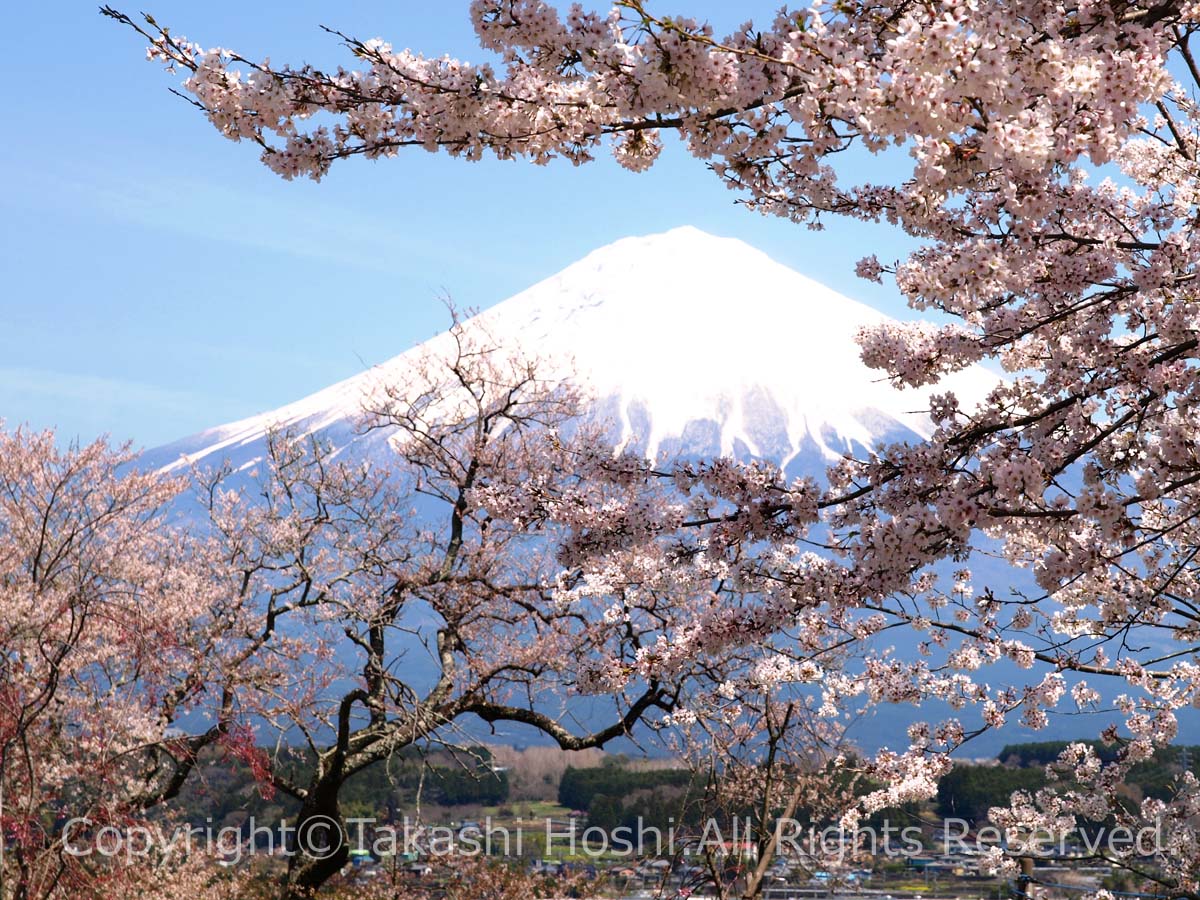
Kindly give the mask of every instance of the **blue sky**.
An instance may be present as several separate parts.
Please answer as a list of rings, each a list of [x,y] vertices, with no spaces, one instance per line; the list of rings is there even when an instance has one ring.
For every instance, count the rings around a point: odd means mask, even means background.
[[[581,168],[486,161],[474,165],[416,150],[393,160],[340,163],[321,184],[281,181],[259,164],[254,148],[223,141],[198,113],[168,91],[178,80],[144,61],[141,39],[98,15],[94,3],[76,1],[18,5],[8,11],[1,48],[12,85],[5,109],[3,239],[0,244],[0,419],[58,429],[61,439],[105,433],[146,447],[286,403],[401,352],[445,327],[444,295],[463,307],[488,307],[617,238],[688,224],[746,241],[819,281],[895,314],[905,314],[893,291],[854,278],[853,263],[867,252],[894,259],[902,245],[884,228],[837,222],[821,234],[745,211],[701,163],[671,145],[658,166],[642,176],[625,173],[607,158]],[[381,36],[396,45],[480,60],[463,1],[264,4],[137,0],[126,11],[146,9],[178,34],[252,55],[332,65],[352,60],[318,25],[322,23],[363,38]],[[768,19],[779,0],[728,3],[682,0],[656,4],[661,11],[698,13],[726,31],[745,18]]]

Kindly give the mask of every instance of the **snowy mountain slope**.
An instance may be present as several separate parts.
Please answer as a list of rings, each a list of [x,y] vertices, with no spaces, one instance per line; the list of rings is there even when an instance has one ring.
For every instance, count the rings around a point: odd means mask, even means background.
[[[816,469],[850,449],[868,447],[880,440],[927,435],[924,393],[896,390],[861,363],[854,337],[859,326],[887,320],[876,310],[841,295],[778,263],[746,244],[686,227],[656,235],[626,238],[605,247],[474,318],[497,340],[519,342],[525,351],[574,369],[577,378],[598,398],[596,413],[614,422],[614,442],[638,447],[651,456],[661,452],[766,457],[793,469]],[[235,467],[249,466],[261,456],[265,433],[272,425],[317,434],[339,447],[361,441],[382,442],[382,436],[358,437],[355,427],[365,392],[382,383],[402,381],[406,368],[443,338],[428,343],[294,403],[254,417],[214,428],[148,452],[144,460],[154,466],[215,465],[228,458]],[[996,376],[976,367],[946,382],[967,406],[995,383]]]

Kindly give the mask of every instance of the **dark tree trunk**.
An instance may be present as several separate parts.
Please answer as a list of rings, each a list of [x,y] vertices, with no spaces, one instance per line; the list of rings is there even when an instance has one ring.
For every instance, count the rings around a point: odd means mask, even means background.
[[[340,779],[325,779],[315,785],[303,803],[298,816],[286,878],[280,900],[311,900],[312,895],[347,863],[349,856],[349,840],[338,802]]]

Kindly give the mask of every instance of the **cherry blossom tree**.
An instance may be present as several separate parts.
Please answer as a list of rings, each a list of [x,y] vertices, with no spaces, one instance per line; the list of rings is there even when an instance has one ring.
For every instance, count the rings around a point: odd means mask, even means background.
[[[131,875],[125,860],[75,852],[72,840],[97,827],[130,828],[142,822],[147,811],[174,797],[193,769],[200,750],[230,745],[241,721],[234,699],[244,680],[266,677],[268,667],[242,666],[244,610],[219,589],[207,544],[169,526],[166,505],[181,492],[182,481],[133,471],[131,451],[99,441],[86,446],[56,447],[53,434],[0,430],[0,827],[3,840],[0,897],[99,896]],[[188,715],[205,724],[185,734],[178,726]]]
[[[862,791],[846,760],[852,752],[843,724],[818,716],[813,696],[796,695],[787,678],[779,678],[778,667],[794,663],[784,655],[757,658],[748,680],[739,685],[725,677],[705,699],[705,713],[689,725],[673,729],[666,744],[687,761],[705,788],[690,821],[698,822],[696,848],[702,866],[700,879],[705,890],[719,897],[760,897],[772,862],[785,859],[794,877],[823,872],[839,881],[872,853],[848,843],[813,839],[828,829],[837,830],[838,821]],[[741,823],[738,844],[731,849],[725,845],[734,821]],[[731,867],[739,877],[729,879]]]
[[[456,747],[462,723],[517,723],[571,751],[592,748],[633,733],[634,725],[651,714],[669,714],[693,665],[662,673],[634,671],[641,644],[683,624],[692,607],[668,573],[639,572],[637,596],[624,616],[607,614],[624,587],[571,562],[573,529],[606,523],[606,509],[630,497],[648,503],[668,489],[633,466],[634,480],[590,478],[594,465],[612,471],[613,457],[601,431],[579,422],[582,401],[574,387],[540,375],[536,363],[495,346],[486,333],[457,323],[400,380],[378,383],[364,400],[363,437],[383,436],[393,452],[380,458],[337,451],[314,438],[283,431],[270,436],[266,458],[246,483],[227,468],[202,476],[202,496],[223,565],[243,596],[256,599],[263,653],[282,653],[284,678],[241,698],[260,724],[258,741],[279,742],[280,752],[263,767],[264,782],[300,802],[296,831],[301,851],[309,828],[341,830],[326,853],[292,853],[284,897],[300,897],[323,884],[346,864],[354,833],[340,809],[340,791],[352,776],[409,748]],[[565,707],[569,695],[604,693],[603,707],[585,719]],[[286,747],[299,739],[312,763],[294,777]],[[570,521],[556,510],[569,505]]]
[[[132,858],[98,852],[99,832],[129,833],[171,800],[194,771],[201,750],[217,748],[249,765],[264,792],[282,791],[300,804],[282,896],[307,897],[343,867],[355,832],[343,816],[339,795],[350,777],[409,748],[455,745],[463,721],[524,725],[570,750],[604,746],[652,714],[668,716],[698,665],[687,659],[661,675],[638,665],[645,644],[690,626],[692,583],[647,567],[658,562],[642,554],[624,554],[638,574],[622,580],[571,560],[594,551],[593,528],[618,557],[608,510],[660,502],[674,487],[613,456],[600,429],[579,421],[581,399],[574,387],[540,376],[536,365],[458,323],[399,381],[382,383],[365,399],[364,436],[380,435],[394,452],[374,459],[336,451],[310,436],[275,432],[256,472],[196,471],[192,480],[136,471],[134,456],[102,443],[60,451],[51,434],[0,433],[0,576],[5,674],[0,739],[3,766],[6,897],[106,896],[156,883],[165,898],[220,874],[200,853],[179,858],[157,846]],[[571,714],[568,697],[604,695],[588,717]],[[290,745],[303,744],[299,767]]]
[[[670,472],[623,458],[611,469],[613,485],[667,476],[688,499],[665,508],[639,500],[608,507],[608,523],[578,522],[567,564],[601,572],[640,553],[623,584],[664,566],[717,594],[734,584],[746,599],[732,615],[727,607],[643,651],[633,672],[644,679],[727,644],[754,645],[786,626],[802,635],[801,647],[868,639],[889,628],[915,629],[927,637],[917,660],[869,651],[854,668],[826,671],[820,686],[831,714],[851,703],[947,701],[972,717],[915,725],[903,747],[879,753],[869,768],[890,786],[864,800],[865,809],[930,795],[954,748],[1014,715],[1039,728],[1056,707],[1091,709],[1115,697],[1126,724],[1104,736],[1124,745],[1116,762],[1103,765],[1079,745],[1063,756],[1070,783],[1018,801],[1005,815],[1015,828],[1066,827],[1074,817],[1116,812],[1111,787],[1133,764],[1175,736],[1180,713],[1200,704],[1200,667],[1196,658],[1200,485],[1195,280],[1200,70],[1192,51],[1200,8],[1173,0],[1121,0],[913,3],[820,2],[722,37],[694,18],[658,15],[640,0],[622,0],[609,12],[556,8],[538,0],[474,0],[468,8],[481,43],[498,61],[477,66],[340,35],[359,67],[332,71],[267,64],[222,48],[208,48],[105,8],[149,41],[149,57],[184,75],[183,89],[225,137],[258,144],[265,164],[281,176],[321,178],[338,159],[393,156],[409,145],[459,156],[588,162],[605,144],[632,171],[649,169],[670,132],[753,209],[817,227],[831,214],[891,225],[919,244],[905,260],[862,259],[859,275],[893,281],[915,310],[941,312],[951,325],[884,325],[861,334],[863,358],[899,384],[922,385],[977,361],[998,363],[1008,375],[981,405],[965,409],[950,392],[934,396],[930,440],[887,446],[833,468],[826,483],[786,482],[766,467],[682,464]],[[1197,784],[1185,774],[1173,798],[1120,813],[1163,826],[1156,867],[1144,873],[1180,896],[1197,894]],[[1037,593],[1016,596],[1003,584],[977,583],[963,559],[989,548],[1036,578]],[[904,175],[886,183],[856,182],[853,161],[873,154],[910,162]],[[999,660],[1030,670],[1027,683],[1005,687],[982,676]],[[613,689],[632,675],[614,663],[602,675]],[[948,583],[932,567],[957,561],[962,571]],[[1139,869],[1136,856],[1113,851],[1116,862]],[[546,497],[529,495],[530,509],[548,511]]]

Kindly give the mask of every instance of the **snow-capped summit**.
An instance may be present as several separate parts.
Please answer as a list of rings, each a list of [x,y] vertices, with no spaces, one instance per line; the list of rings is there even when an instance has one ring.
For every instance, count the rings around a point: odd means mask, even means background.
[[[643,449],[649,455],[679,451],[694,455],[758,456],[806,468],[884,439],[928,435],[925,392],[894,390],[880,373],[863,366],[854,338],[859,327],[888,320],[885,315],[813,281],[738,240],[715,237],[689,226],[659,234],[618,240],[468,321],[481,323],[495,339],[512,340],[537,357],[572,361],[576,376],[598,398],[597,413],[614,421],[614,440]],[[358,439],[354,428],[365,392],[373,385],[399,379],[427,345],[422,345],[352,378],[276,410],[196,434],[148,453],[153,465],[217,464],[227,457],[235,467],[249,465],[261,455],[265,432],[273,426],[315,432],[341,446]],[[983,396],[997,378],[978,366],[944,382],[966,405]]]

